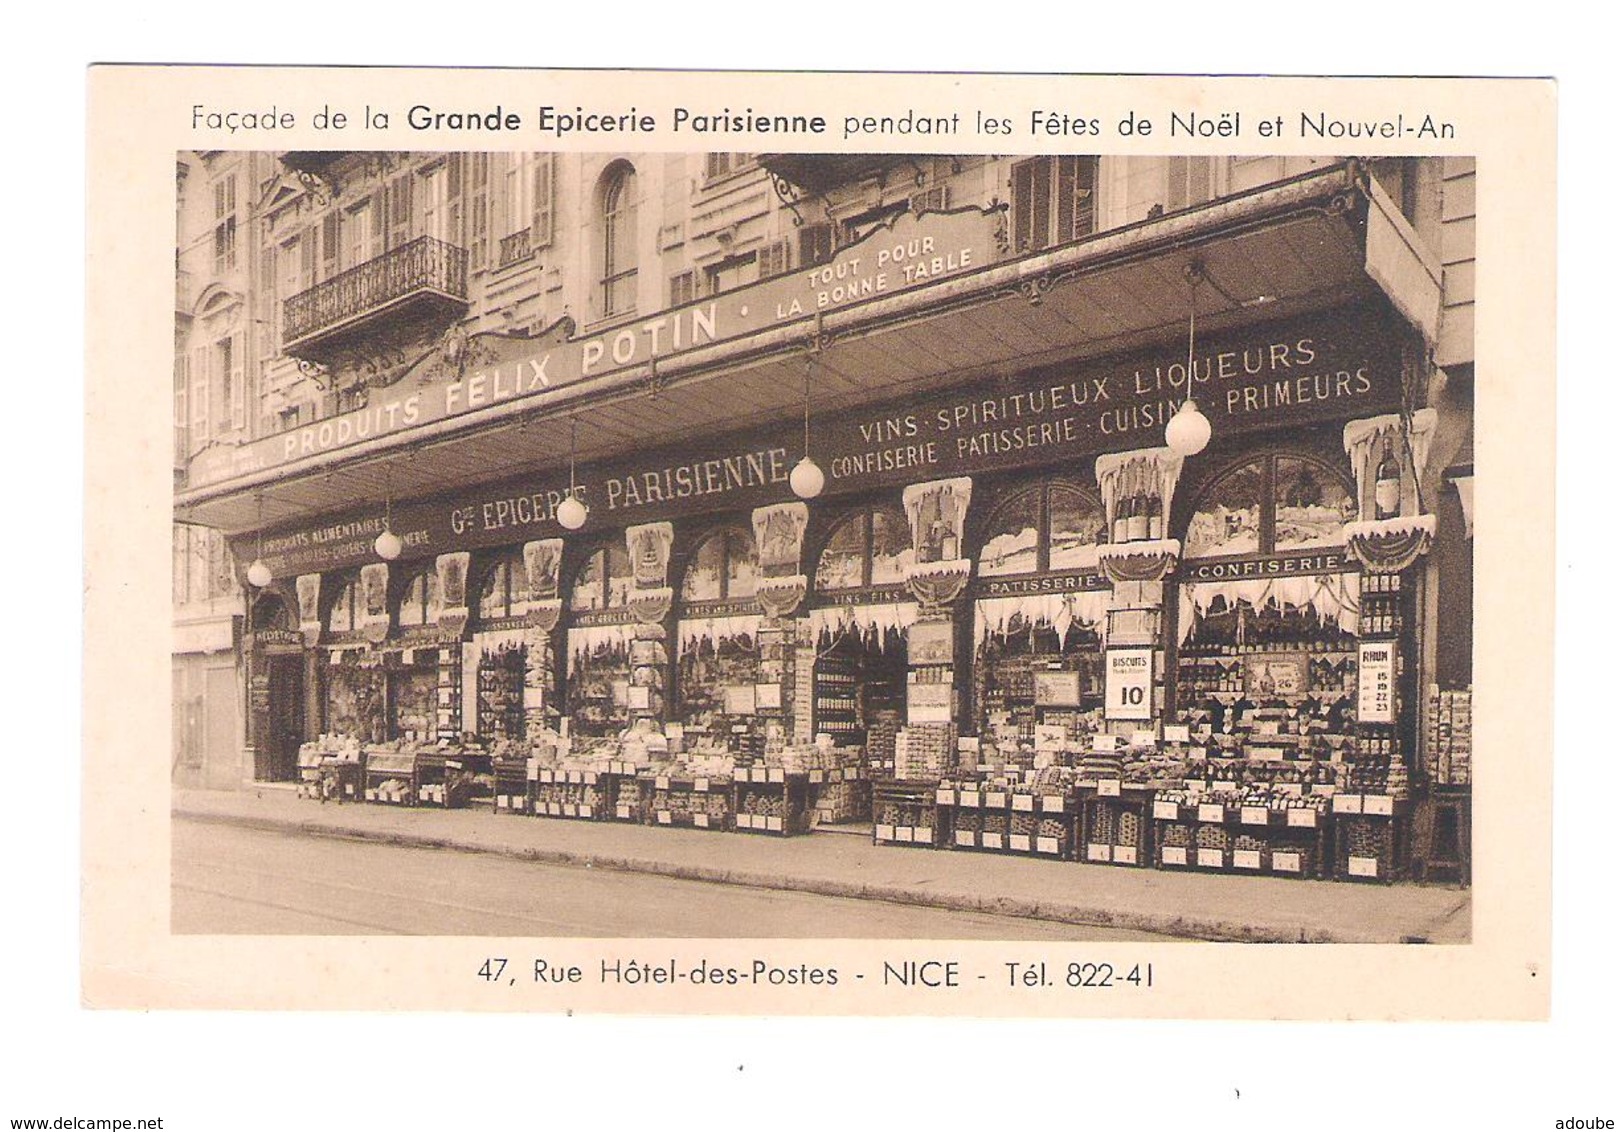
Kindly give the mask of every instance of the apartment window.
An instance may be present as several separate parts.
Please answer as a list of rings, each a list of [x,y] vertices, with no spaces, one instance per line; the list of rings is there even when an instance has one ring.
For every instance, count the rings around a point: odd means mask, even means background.
[[[693,301],[696,296],[696,285],[695,274],[692,270],[688,270],[671,277],[669,305],[674,308]]]
[[[787,238],[764,247],[757,252],[758,278],[765,279],[785,273],[791,269],[790,256],[790,243]]]
[[[826,262],[831,258],[838,247],[837,230],[832,223],[822,222],[803,226],[797,234],[798,244],[798,265],[807,266]]]
[[[418,205],[421,214],[420,233],[438,240],[448,242],[452,239],[452,202],[450,192],[451,178],[449,160],[440,163],[420,174],[419,180]]]
[[[755,281],[760,277],[757,268],[757,256],[755,251],[729,257],[705,267],[706,294],[714,295]]]
[[[471,270],[482,270],[486,265],[489,239],[488,220],[490,155],[483,153],[469,154],[468,201],[469,257]]]
[[[189,371],[190,359],[182,352],[174,361],[173,388],[174,459],[176,466],[183,466],[188,458],[187,439],[187,397],[190,378]]]
[[[328,213],[323,219],[320,227],[321,239],[321,278],[329,279],[339,273],[341,250],[340,215],[336,210]]]
[[[381,206],[369,198],[361,202],[344,217],[343,228],[346,235],[344,260],[352,266],[362,264],[375,257],[381,249]]]
[[[749,167],[754,162],[754,156],[750,154],[720,153],[707,153],[705,157],[705,180],[719,179]]]
[[[214,183],[214,214],[215,224],[213,234],[215,271],[218,276],[235,270],[237,263],[236,174],[229,174]]]
[[[210,356],[215,386],[220,390],[220,398],[216,407],[218,412],[215,431],[219,434],[246,427],[246,394],[242,336],[239,331],[215,342]]]
[[[397,177],[386,187],[384,198],[387,202],[385,250],[391,250],[402,246],[411,240],[414,216],[413,203],[414,176],[410,172]]]
[[[599,315],[607,318],[635,310],[637,202],[637,179],[635,170],[628,164],[622,163],[614,166],[605,174],[601,199],[602,212],[599,293]]]
[[[1022,254],[1082,238],[1095,232],[1095,192],[1098,168],[1098,157],[1069,155],[1037,158],[1018,163],[1012,170],[1011,183],[1012,206],[1011,217],[1012,237],[1016,254]]]
[[[1171,212],[1201,204],[1213,199],[1216,195],[1215,179],[1216,161],[1210,157],[1184,156],[1173,156],[1169,158],[1167,211]]]

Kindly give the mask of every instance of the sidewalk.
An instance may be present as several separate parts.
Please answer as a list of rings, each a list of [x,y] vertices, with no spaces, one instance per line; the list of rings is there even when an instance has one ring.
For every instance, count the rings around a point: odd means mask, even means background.
[[[487,808],[452,810],[318,802],[296,798],[290,791],[264,788],[225,792],[175,790],[171,813],[179,819],[413,846],[490,853],[545,862],[624,870],[712,882],[1149,931],[1197,939],[1246,942],[1465,943],[1471,938],[1471,892],[1450,887],[1391,886],[1112,867],[977,853],[872,845],[867,838],[829,833],[788,838],[496,814]]]

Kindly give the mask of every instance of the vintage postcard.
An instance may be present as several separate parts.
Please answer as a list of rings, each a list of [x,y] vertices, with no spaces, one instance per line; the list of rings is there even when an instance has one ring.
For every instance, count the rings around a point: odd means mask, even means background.
[[[1549,1009],[1554,428],[1555,90],[1544,82],[936,75],[107,67],[90,73],[90,310],[83,989],[94,1007],[1268,1019],[1539,1019]]]

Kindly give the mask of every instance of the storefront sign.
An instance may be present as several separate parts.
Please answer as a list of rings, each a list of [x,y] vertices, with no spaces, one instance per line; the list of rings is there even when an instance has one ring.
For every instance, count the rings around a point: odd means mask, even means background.
[[[1393,723],[1396,719],[1395,684],[1397,643],[1393,641],[1361,642],[1359,648],[1357,718],[1360,723]]]
[[[261,629],[254,632],[251,638],[251,645],[256,648],[277,647],[302,647],[304,643],[304,636],[299,630]]]
[[[815,454],[829,476],[827,495],[1069,461],[1159,442],[1168,416],[1181,404],[1187,382],[1184,347],[1171,343],[1150,353],[1036,373],[992,389],[983,381],[884,413],[851,414],[814,421]],[[1400,396],[1397,344],[1376,315],[1347,310],[1250,330],[1218,340],[1196,360],[1196,394],[1220,437],[1370,414],[1394,407]],[[592,514],[580,538],[643,523],[722,510],[743,511],[790,501],[789,475],[802,441],[798,420],[761,431],[719,436],[652,453],[638,450],[611,464],[578,468],[575,481]],[[391,527],[403,539],[406,559],[565,535],[554,516],[570,485],[567,468],[539,476],[460,492],[440,501],[395,504]],[[277,577],[356,566],[373,558],[372,541],[383,526],[382,508],[330,518],[315,526],[266,532],[262,556]],[[919,530],[932,555],[964,555],[957,497],[950,494],[921,505]],[[1338,552],[1328,548],[1278,559],[1277,573],[1318,571],[1288,564],[1321,558],[1321,571]],[[250,535],[233,547],[246,563],[258,550]],[[1213,563],[1200,567],[1227,571],[1260,567]]]
[[[990,577],[978,577],[972,580],[970,587],[971,597],[978,598],[1033,595],[1052,593],[1066,593],[1110,588],[1110,583],[1100,572],[1084,571],[1012,578]]]
[[[572,338],[573,322],[562,320],[537,339],[483,333],[467,339],[465,363],[453,369],[437,350],[416,361],[394,384],[376,391],[365,407],[230,450],[218,449],[193,462],[188,471],[189,486],[197,487],[333,451],[437,421],[502,404],[525,408],[566,399],[571,385],[708,346],[896,294],[963,273],[990,267],[998,256],[996,237],[998,211],[969,208],[946,213],[904,214],[853,245],[840,249],[832,263],[789,273],[584,338]]]
[[[1349,564],[1342,547],[1333,549],[1258,559],[1205,561],[1199,560],[1185,560],[1180,567],[1179,578],[1184,581],[1211,581],[1331,573],[1357,568],[1357,564]]]
[[[1107,649],[1106,656],[1106,718],[1110,720],[1148,720],[1152,718],[1153,649]]]

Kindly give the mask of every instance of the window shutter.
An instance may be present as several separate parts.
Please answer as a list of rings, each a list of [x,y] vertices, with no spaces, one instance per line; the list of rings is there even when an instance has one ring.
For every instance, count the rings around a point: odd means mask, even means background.
[[[187,413],[188,409],[187,402],[190,379],[190,358],[183,352],[177,357],[175,366],[173,423],[174,429],[174,459],[177,467],[184,465],[187,455],[186,437],[188,421]]]
[[[231,393],[231,424],[234,429],[244,429],[247,423],[246,355],[243,331],[237,331],[230,336],[229,362],[231,369],[229,376]]]
[[[534,210],[531,221],[531,232],[530,243],[532,248],[549,247],[553,241],[554,208],[555,156],[549,152],[537,156],[534,174],[534,190],[533,194]]]
[[[1012,225],[1015,251],[1018,255],[1048,246],[1051,189],[1050,182],[1051,165],[1049,159],[1039,158],[1018,163],[1012,171]]]
[[[823,262],[832,256],[835,249],[835,226],[831,223],[819,223],[803,226],[799,231],[799,265],[806,266]]]
[[[331,278],[338,273],[340,266],[340,214],[335,210],[324,217],[321,227],[322,261],[321,278],[326,279]]]
[[[195,453],[209,432],[209,416],[208,391],[210,386],[208,356],[210,352],[208,347],[193,348],[189,367],[190,391],[191,434],[188,440],[188,453]]]
[[[412,210],[412,174],[407,174],[396,178],[388,187],[389,221],[386,250],[391,250],[401,246],[411,240]]]
[[[488,198],[489,154],[477,153],[471,156],[469,207],[469,238],[470,266],[472,270],[481,270],[485,266],[488,235]]]
[[[1094,233],[1095,229],[1095,195],[1097,182],[1098,158],[1091,156],[1071,158],[1075,165],[1072,190],[1070,215],[1066,218],[1069,222],[1069,238],[1078,239]]]
[[[759,266],[758,277],[763,279],[782,274],[790,269],[790,244],[787,238],[761,248],[758,254],[758,262]]]

